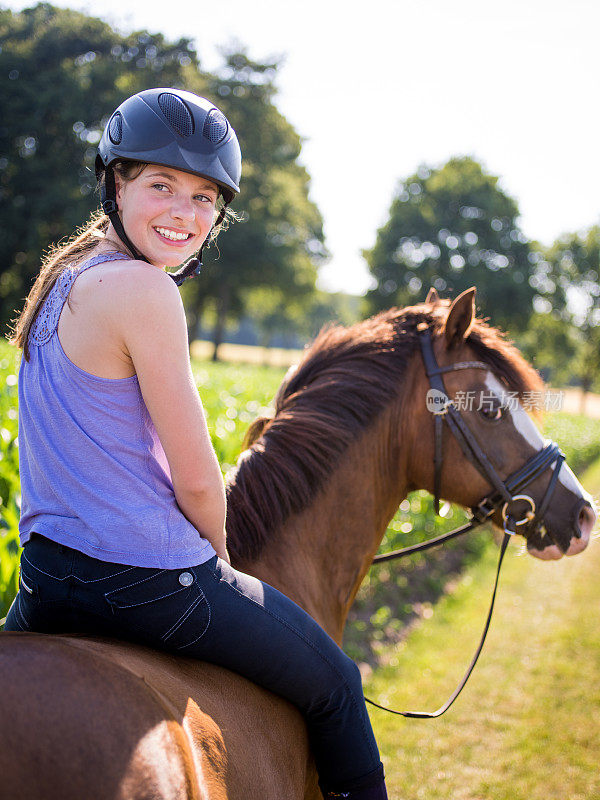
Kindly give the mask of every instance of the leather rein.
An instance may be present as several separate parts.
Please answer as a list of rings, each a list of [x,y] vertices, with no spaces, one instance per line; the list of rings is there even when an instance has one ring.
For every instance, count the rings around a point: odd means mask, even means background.
[[[475,653],[459,685],[446,703],[434,712],[414,711],[398,711],[381,705],[367,698],[366,702],[388,712],[410,718],[437,718],[447,711],[464,688],[479,658],[490,626],[498,586],[501,567],[510,537],[518,533],[532,534],[542,526],[544,515],[552,497],[565,456],[555,442],[549,442],[520,468],[504,480],[500,477],[467,425],[453,402],[447,395],[442,375],[447,372],[474,368],[489,371],[490,366],[480,361],[468,361],[440,367],[434,355],[430,330],[419,333],[420,347],[430,388],[436,390],[443,403],[440,408],[434,410],[434,509],[439,513],[443,451],[443,421],[447,423],[466,457],[492,485],[493,490],[471,509],[471,520],[461,527],[419,544],[375,556],[373,565],[400,558],[435,547],[481,526],[501,509],[504,533],[501,546],[491,601],[483,633]],[[554,465],[554,470],[538,510],[534,501],[529,495],[522,493],[526,487]],[[530,508],[519,520],[511,511],[511,506],[516,500],[530,504]]]

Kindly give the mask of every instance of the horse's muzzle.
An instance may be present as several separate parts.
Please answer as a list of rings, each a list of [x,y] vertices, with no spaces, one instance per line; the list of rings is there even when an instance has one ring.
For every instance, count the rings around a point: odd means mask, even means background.
[[[573,519],[573,532],[566,551],[562,549],[556,544],[551,544],[539,549],[534,545],[528,545],[528,552],[533,556],[545,560],[558,560],[564,555],[572,556],[582,552],[587,546],[590,540],[591,534],[596,522],[596,514],[595,510],[590,502],[586,500],[582,500],[576,508]]]

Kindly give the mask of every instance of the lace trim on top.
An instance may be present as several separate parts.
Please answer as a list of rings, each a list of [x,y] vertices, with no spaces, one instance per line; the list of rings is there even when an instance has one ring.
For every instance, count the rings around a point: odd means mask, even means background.
[[[84,263],[78,268],[74,269],[66,268],[60,275],[43,304],[30,330],[29,337],[29,343],[38,346],[44,345],[52,336],[56,330],[62,309],[76,278],[83,272],[89,268],[103,262],[126,259],[131,259],[128,255],[115,251],[101,254]]]

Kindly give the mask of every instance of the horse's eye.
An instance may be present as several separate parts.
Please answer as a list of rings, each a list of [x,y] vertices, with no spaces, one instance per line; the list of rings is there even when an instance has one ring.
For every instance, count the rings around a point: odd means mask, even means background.
[[[499,421],[502,417],[502,406],[485,406],[480,409],[480,412],[484,418],[490,421]]]

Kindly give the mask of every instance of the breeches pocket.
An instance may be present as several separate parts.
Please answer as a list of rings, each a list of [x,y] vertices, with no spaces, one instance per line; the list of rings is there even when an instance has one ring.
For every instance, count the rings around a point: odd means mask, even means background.
[[[111,608],[117,623],[126,627],[130,626],[145,633],[152,641],[160,641],[168,650],[180,650],[197,642],[206,632],[210,624],[210,606],[192,570],[150,570],[141,568],[128,573],[126,584],[104,593],[104,598]]]

